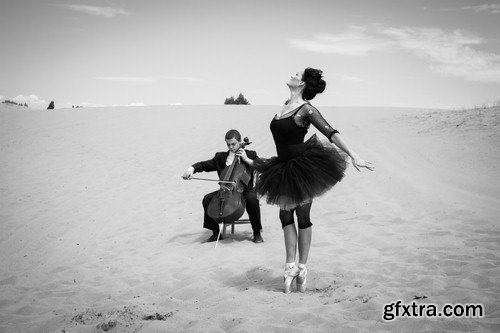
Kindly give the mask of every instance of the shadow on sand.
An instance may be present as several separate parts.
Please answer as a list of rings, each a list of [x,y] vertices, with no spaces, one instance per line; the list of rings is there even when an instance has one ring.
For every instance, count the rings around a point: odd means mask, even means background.
[[[172,237],[165,242],[168,243],[173,243],[175,242],[181,244],[206,243],[207,239],[212,235],[204,232],[200,233],[189,233],[179,234]],[[235,233],[236,234],[226,233],[223,239],[218,242],[222,244],[234,242],[253,241],[253,233],[249,232]]]
[[[237,288],[243,291],[254,289],[259,289],[267,291],[278,292],[283,293],[283,278],[277,274],[275,270],[271,270],[264,267],[257,266],[241,274],[231,276],[227,276],[221,281],[225,286],[230,287]]]

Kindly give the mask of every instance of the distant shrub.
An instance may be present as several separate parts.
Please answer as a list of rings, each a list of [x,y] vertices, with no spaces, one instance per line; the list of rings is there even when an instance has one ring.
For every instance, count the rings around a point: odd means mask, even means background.
[[[235,104],[235,101],[234,96],[232,96],[230,97],[225,99],[224,105],[225,104]]]
[[[248,105],[250,104],[248,100],[244,97],[242,93],[241,92],[237,98],[236,97],[235,104]]]
[[[48,107],[47,106],[47,110],[52,109],[56,108],[55,107],[55,105],[54,101],[51,101]]]
[[[228,98],[226,98],[224,104],[228,104],[245,105],[250,105],[249,101],[244,97],[242,93],[240,93],[236,99],[232,96]]]
[[[1,102],[3,103],[10,104],[26,107],[28,107],[28,104],[27,103],[21,104],[23,103],[18,103],[14,101],[10,100],[5,100]]]

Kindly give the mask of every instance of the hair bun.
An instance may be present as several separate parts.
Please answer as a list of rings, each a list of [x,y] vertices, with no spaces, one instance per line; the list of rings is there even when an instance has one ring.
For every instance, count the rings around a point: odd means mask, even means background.
[[[310,100],[314,98],[316,94],[321,93],[325,90],[326,86],[326,82],[322,79],[323,73],[321,70],[308,67],[304,71],[303,78],[302,76],[302,81],[305,82],[305,87],[303,91],[303,96],[306,100]]]
[[[315,88],[315,89],[317,93],[321,93],[325,90],[326,86],[326,82],[322,79],[320,79],[317,84]]]

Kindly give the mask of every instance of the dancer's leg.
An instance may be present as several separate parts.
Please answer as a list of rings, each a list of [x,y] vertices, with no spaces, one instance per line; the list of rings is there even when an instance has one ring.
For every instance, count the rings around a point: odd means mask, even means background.
[[[299,264],[305,265],[307,262],[311,243],[312,233],[312,224],[310,221],[310,212],[312,203],[313,202],[296,207],[296,211],[298,222],[299,231],[298,232],[298,244],[299,260]]]
[[[286,253],[286,263],[290,263],[295,262],[296,257],[297,245],[297,231],[294,223],[293,216],[293,211],[280,210],[280,221],[281,221],[284,233],[284,237]]]

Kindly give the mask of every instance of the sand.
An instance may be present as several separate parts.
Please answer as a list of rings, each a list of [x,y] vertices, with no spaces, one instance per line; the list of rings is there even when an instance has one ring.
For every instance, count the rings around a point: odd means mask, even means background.
[[[250,225],[240,225],[214,249],[214,243],[204,243],[211,233],[202,228],[202,195],[217,189],[216,183],[182,180],[180,176],[193,162],[211,158],[215,151],[226,150],[223,135],[229,128],[237,128],[254,143],[249,147],[265,158],[276,155],[268,125],[278,106],[177,106],[64,109],[38,111],[1,104],[0,115],[0,332],[263,332],[464,331],[500,332],[500,177],[499,108],[448,111],[380,108],[319,108],[354,150],[377,166],[375,172],[358,172],[350,167],[344,180],[312,204],[313,240],[309,262],[309,287],[306,293],[283,294],[282,283],[284,256],[283,237],[276,207],[261,204],[264,243],[254,245]],[[485,312],[484,318],[398,318],[389,322],[383,318],[384,305],[400,300],[405,304],[483,304]],[[202,176],[215,178],[214,173]]]

